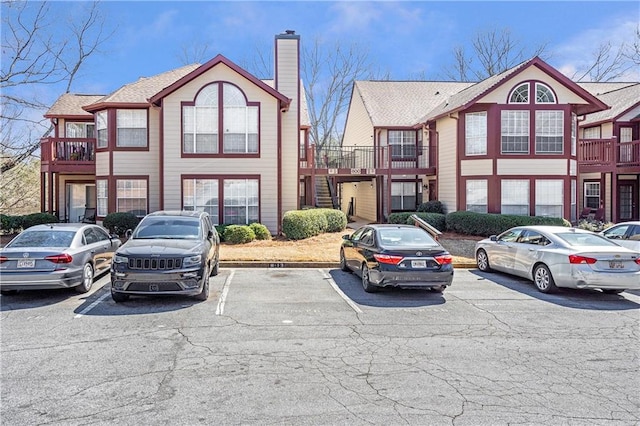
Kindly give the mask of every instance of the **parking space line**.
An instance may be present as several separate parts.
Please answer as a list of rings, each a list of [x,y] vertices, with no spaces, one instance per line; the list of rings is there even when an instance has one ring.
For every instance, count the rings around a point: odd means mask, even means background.
[[[110,292],[107,292],[102,295],[92,303],[80,312],[76,314],[74,318],[80,318],[100,303],[105,299],[110,296]]]
[[[329,282],[332,287],[349,306],[357,313],[362,313],[362,311],[357,304],[350,299],[338,286],[330,275],[326,271],[319,269],[320,273],[322,273],[325,279]]]
[[[235,273],[235,269],[232,269],[229,275],[225,281],[223,285],[223,289],[217,306],[215,315],[223,315],[224,311],[224,307],[231,282]]]

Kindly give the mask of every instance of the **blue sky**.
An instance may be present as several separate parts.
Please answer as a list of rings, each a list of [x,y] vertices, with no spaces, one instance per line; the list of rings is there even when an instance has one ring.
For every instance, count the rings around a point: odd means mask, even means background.
[[[610,41],[615,44],[631,37],[640,20],[640,7],[638,1],[453,1],[445,2],[425,1],[367,2],[361,1],[321,2],[301,1],[137,1],[104,1],[101,6],[110,26],[117,30],[102,48],[104,53],[91,59],[74,88],[73,92],[105,94],[142,76],[150,76],[185,65],[180,56],[186,45],[208,45],[207,60],[219,53],[239,64],[245,64],[259,51],[272,56],[274,36],[288,29],[295,30],[304,45],[316,39],[333,46],[336,42],[366,50],[372,63],[382,72],[388,72],[392,79],[403,80],[421,73],[431,79],[443,79],[443,67],[452,63],[454,46],[467,46],[475,34],[493,29],[508,29],[515,40],[532,51],[537,46],[547,44],[548,62],[568,74],[579,68],[601,42]]]

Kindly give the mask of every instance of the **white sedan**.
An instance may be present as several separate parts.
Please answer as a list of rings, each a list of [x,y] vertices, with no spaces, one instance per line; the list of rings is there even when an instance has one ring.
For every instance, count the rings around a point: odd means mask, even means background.
[[[606,293],[616,294],[628,289],[640,289],[640,253],[621,246],[599,235],[587,230],[557,226],[518,226],[510,229],[497,236],[492,237],[476,242],[475,253],[478,269],[485,271],[495,270],[519,276],[532,280],[540,292],[547,293],[553,292],[559,287],[585,289],[599,289]]]
[[[625,222],[619,223],[608,228],[601,232],[599,234],[615,242],[620,245],[640,252],[640,221],[632,221],[630,222]]]

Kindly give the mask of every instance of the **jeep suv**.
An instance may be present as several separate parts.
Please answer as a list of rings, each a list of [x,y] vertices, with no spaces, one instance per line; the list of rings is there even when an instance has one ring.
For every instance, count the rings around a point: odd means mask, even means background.
[[[128,241],[115,252],[111,268],[111,296],[116,303],[126,301],[130,295],[185,295],[194,296],[200,300],[207,300],[209,293],[209,277],[217,275],[219,267],[219,237],[207,213],[190,211],[157,211],[144,217],[129,237]]]

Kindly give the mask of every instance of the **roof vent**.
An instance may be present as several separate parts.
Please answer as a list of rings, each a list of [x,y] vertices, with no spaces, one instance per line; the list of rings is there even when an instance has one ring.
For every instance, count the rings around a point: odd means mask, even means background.
[[[285,34],[289,35],[293,35],[295,34],[295,30],[287,30],[286,29]]]

